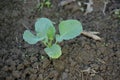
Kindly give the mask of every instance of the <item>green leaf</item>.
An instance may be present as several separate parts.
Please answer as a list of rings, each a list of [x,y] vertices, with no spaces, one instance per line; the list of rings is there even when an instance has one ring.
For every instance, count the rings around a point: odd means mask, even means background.
[[[48,31],[47,32],[48,39],[53,40],[54,39],[55,33],[56,31],[54,27],[49,27]]]
[[[50,58],[56,59],[60,57],[62,53],[61,51],[61,47],[59,45],[55,44],[54,43],[51,47],[47,48],[44,49],[47,54]]]
[[[41,34],[41,35],[45,37],[46,35],[47,37],[47,31],[49,27],[53,27],[53,25],[51,21],[47,18],[40,18],[36,21],[35,26],[35,30],[36,32]]]
[[[34,44],[43,39],[44,38],[40,38],[32,34],[29,30],[25,30],[23,34],[23,39],[30,44]]]
[[[60,42],[63,40],[67,40],[72,39],[78,36],[78,34],[79,36],[82,31],[83,31],[82,26],[80,22],[76,20],[65,20],[67,21],[62,21],[59,25],[59,29],[60,35],[56,35],[56,39],[59,43]]]
[[[49,8],[51,4],[51,2],[49,0],[45,2],[45,5]]]
[[[47,39],[53,40],[56,30],[55,32],[55,28],[52,23],[48,18],[40,18],[36,21],[35,26],[35,31],[37,32],[37,36],[40,36],[44,38],[46,42],[47,41],[49,40]]]

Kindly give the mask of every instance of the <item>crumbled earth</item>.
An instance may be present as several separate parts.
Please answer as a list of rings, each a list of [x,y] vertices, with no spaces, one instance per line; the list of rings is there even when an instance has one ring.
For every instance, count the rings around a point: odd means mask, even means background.
[[[85,7],[87,6],[83,4],[88,0],[78,0],[75,2],[70,3],[64,6],[58,6],[61,0],[51,0],[51,4],[53,4],[49,8],[44,6],[42,9],[37,9],[37,2],[39,0],[26,0],[26,3],[24,2],[25,0],[2,0],[0,3],[0,80],[120,80],[120,25],[120,19],[116,16],[114,15],[113,11],[116,9],[120,8],[120,1],[118,0],[110,0],[108,4],[107,3],[106,12],[105,10],[106,15],[104,15],[102,11],[104,4],[104,0],[93,0],[94,2],[93,6],[94,10],[90,13],[86,15],[84,15],[84,11],[81,10],[77,3],[77,1],[81,1],[82,3],[82,8],[87,8]],[[23,40],[22,35],[26,27],[32,30],[34,30],[34,23],[36,19],[41,17],[47,17],[53,21],[55,24],[57,30],[58,26],[58,24],[61,20],[72,19],[76,19],[80,21],[82,23],[84,30],[89,31],[97,31],[101,33],[99,36],[102,38],[102,41],[96,41],[94,40],[81,35],[74,39],[60,43],[60,45],[62,48],[63,55],[58,59],[56,60],[51,60],[46,54],[43,50],[45,46],[40,42],[34,45],[30,45]]]

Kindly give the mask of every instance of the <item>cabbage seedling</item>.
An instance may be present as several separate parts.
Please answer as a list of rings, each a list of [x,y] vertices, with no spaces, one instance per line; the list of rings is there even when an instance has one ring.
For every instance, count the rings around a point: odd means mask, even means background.
[[[50,58],[55,59],[59,58],[60,57],[62,53],[61,48],[58,44],[58,43],[63,41],[64,40],[69,40],[74,38],[78,36],[83,31],[82,26],[80,22],[76,20],[71,20],[73,19],[69,20],[61,21],[59,25],[59,34],[55,34],[56,32],[56,30],[53,24],[52,25],[52,21],[47,18],[39,18],[35,23],[35,34],[34,34],[29,30],[25,30],[23,35],[23,39],[30,44],[35,44],[39,41],[42,41],[46,47],[44,50]]]

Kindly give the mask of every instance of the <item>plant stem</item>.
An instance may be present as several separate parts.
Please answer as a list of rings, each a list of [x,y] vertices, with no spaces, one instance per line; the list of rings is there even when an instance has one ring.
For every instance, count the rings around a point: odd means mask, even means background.
[[[48,43],[48,46],[51,47],[52,45],[52,41],[51,39]]]
[[[55,45],[56,44],[59,42],[55,41]]]
[[[45,46],[49,47],[45,41],[41,41],[43,42]]]

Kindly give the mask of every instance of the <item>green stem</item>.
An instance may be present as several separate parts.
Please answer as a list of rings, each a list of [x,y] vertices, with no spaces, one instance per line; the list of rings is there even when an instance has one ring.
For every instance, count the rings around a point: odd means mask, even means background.
[[[55,45],[56,44],[59,42],[55,41]]]
[[[48,43],[48,46],[51,47],[52,45],[52,41],[51,39]]]
[[[45,46],[49,47],[45,41],[41,41],[43,42]]]

